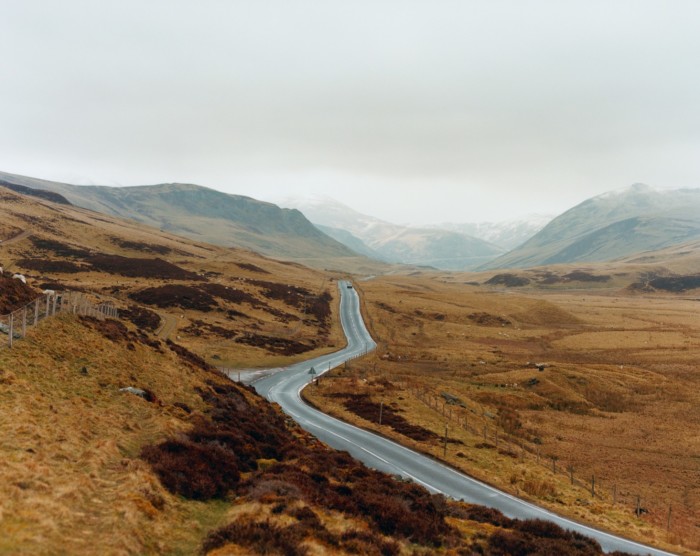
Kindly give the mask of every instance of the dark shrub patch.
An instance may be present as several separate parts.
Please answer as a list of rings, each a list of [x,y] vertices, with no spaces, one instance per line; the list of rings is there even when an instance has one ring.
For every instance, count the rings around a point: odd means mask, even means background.
[[[166,255],[172,252],[172,249],[166,246],[160,245],[126,240],[116,237],[111,237],[110,241],[114,244],[124,249],[145,252],[150,252],[161,255]]]
[[[184,347],[169,340],[166,340],[166,344],[170,350],[176,353],[180,359],[198,368],[205,370],[214,370],[214,367],[207,363],[199,356],[188,350]]]
[[[146,258],[134,258],[112,255],[101,254],[91,256],[86,259],[91,265],[94,270],[130,277],[135,277],[154,278],[176,280],[201,280],[204,279],[194,272],[188,271],[164,260],[159,258],[152,259]]]
[[[90,269],[69,261],[38,259],[22,259],[16,262],[20,267],[38,272],[57,273],[63,273],[68,274],[72,273],[85,272]]]
[[[136,305],[132,305],[127,309],[120,310],[120,317],[130,321],[139,328],[154,331],[160,326],[161,319],[158,314],[148,309]]]
[[[210,534],[204,542],[203,549],[205,553],[230,543],[251,548],[257,554],[288,556],[305,556],[309,550],[299,545],[303,539],[302,530],[296,526],[281,527],[269,522],[257,522],[243,518]]]
[[[469,319],[477,324],[484,326],[508,326],[512,324],[509,320],[505,318],[500,316],[494,315],[484,312],[479,312],[477,313],[472,313],[468,315]]]
[[[503,285],[507,287],[519,287],[524,286],[530,283],[529,279],[525,277],[521,277],[513,274],[507,273],[497,274],[485,282],[486,284],[491,285]]]
[[[106,338],[116,343],[127,343],[135,339],[133,336],[122,322],[112,319],[99,320],[95,318],[83,316],[81,320],[99,332]]]
[[[418,441],[426,441],[437,440],[441,437],[435,433],[418,425],[413,424],[408,421],[390,406],[385,404],[381,409],[382,417],[382,424],[389,426],[398,433]],[[380,404],[372,401],[365,394],[346,394],[344,403],[345,408],[359,416],[371,422],[375,423],[379,423],[380,408]]]
[[[318,322],[324,326],[328,326],[331,313],[331,306],[330,308],[331,296],[327,291],[317,297],[310,298],[306,313],[312,314]]]
[[[187,440],[168,440],[157,445],[144,447],[142,457],[149,462],[165,487],[170,491],[190,499],[203,500],[223,497],[239,483],[240,475],[233,456],[230,451],[216,444],[200,444]]]
[[[284,355],[294,355],[304,353],[313,349],[317,346],[314,343],[308,344],[289,339],[266,336],[248,332],[234,340],[237,342],[255,347],[260,347],[272,353]]]
[[[609,281],[611,277],[608,275],[595,275],[588,273],[584,271],[573,271],[569,273],[564,275],[563,278],[568,281],[573,281],[599,283]]]
[[[596,541],[578,533],[565,530],[551,522],[538,519],[534,520],[512,520],[512,530],[503,530],[495,532],[489,539],[488,544],[490,550],[489,554],[496,556],[515,555],[527,555],[556,556],[562,554],[577,556],[596,556],[602,554],[602,549]]]
[[[55,255],[61,257],[84,258],[90,256],[90,251],[85,249],[79,248],[53,240],[35,237],[31,237],[30,240],[34,246],[38,249],[51,252]]]
[[[463,509],[456,517],[464,518],[481,523],[488,523],[500,527],[510,527],[514,521],[507,517],[497,510],[492,508],[476,505],[472,505]]]
[[[216,283],[208,283],[202,285],[200,289],[212,295],[227,301],[238,304],[246,302],[254,306],[260,305],[259,301],[252,295],[247,292],[238,289],[234,287]]]
[[[9,273],[0,275],[0,315],[4,315],[16,310],[39,297],[39,293],[29,286],[18,279],[13,279]]]
[[[249,280],[250,283],[261,288],[263,296],[269,299],[281,300],[291,307],[302,308],[306,303],[306,299],[312,297],[312,292],[302,287],[292,285],[288,285],[260,280]]]
[[[700,274],[695,275],[676,276],[668,277],[661,277],[650,280],[649,285],[655,289],[673,292],[682,292],[691,289],[700,288]]]
[[[205,312],[211,311],[218,306],[213,296],[197,287],[184,285],[172,284],[148,288],[129,294],[130,298],[137,302],[156,306],[161,308],[178,307],[185,309],[192,309]]]
[[[191,414],[192,410],[186,403],[182,402],[177,402],[173,403],[174,406],[179,408],[186,412],[187,414]]]

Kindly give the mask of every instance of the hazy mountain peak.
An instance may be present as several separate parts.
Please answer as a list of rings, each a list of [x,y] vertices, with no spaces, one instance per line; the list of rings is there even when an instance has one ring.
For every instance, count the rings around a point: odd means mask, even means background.
[[[638,182],[628,187],[591,198],[570,209],[556,218],[522,246],[487,264],[491,268],[524,267],[558,263],[606,261],[643,251],[660,249],[700,237],[700,189],[659,189]]]

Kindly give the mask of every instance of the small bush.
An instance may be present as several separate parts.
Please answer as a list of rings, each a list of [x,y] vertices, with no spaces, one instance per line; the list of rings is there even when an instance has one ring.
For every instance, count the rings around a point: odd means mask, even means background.
[[[308,553],[308,549],[300,545],[303,538],[300,528],[294,526],[282,527],[268,522],[255,522],[248,518],[242,518],[210,534],[204,542],[203,547],[203,552],[208,552],[231,543],[241,546],[252,548],[256,553],[261,554],[288,556],[304,556]]]
[[[214,444],[199,444],[186,440],[168,440],[157,445],[144,447],[141,456],[151,464],[153,470],[159,477],[163,485],[171,492],[190,499],[205,500],[224,497],[228,492],[236,487],[240,479],[239,471],[235,463],[236,458],[229,450]]]

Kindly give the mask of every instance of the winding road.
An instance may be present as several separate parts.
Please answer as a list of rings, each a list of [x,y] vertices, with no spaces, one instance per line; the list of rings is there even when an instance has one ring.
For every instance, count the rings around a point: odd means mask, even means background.
[[[643,545],[568,519],[492,487],[392,441],[329,416],[309,406],[301,399],[300,392],[313,378],[341,365],[346,361],[361,356],[377,347],[366,328],[360,312],[359,296],[349,282],[339,281],[341,296],[340,313],[342,326],[347,338],[347,347],[340,351],[290,366],[286,370],[260,378],[252,384],[258,393],[275,402],[302,427],[333,448],[346,451],[369,467],[411,479],[433,492],[498,509],[509,517],[524,519],[540,518],[552,521],[567,529],[574,530],[597,540],[605,551],[622,551],[634,554],[658,556],[667,556],[671,553]]]

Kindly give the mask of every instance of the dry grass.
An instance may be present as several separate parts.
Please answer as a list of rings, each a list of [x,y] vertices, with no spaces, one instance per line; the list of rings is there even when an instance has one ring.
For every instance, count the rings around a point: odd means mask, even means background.
[[[379,278],[361,284],[368,319],[381,345],[375,356],[349,366],[305,392],[313,402],[361,426],[379,429],[378,424],[347,411],[339,394],[363,392],[376,403],[392,404],[407,419],[442,436],[448,421],[450,437],[464,444],[448,444],[447,460],[469,473],[512,492],[523,494],[561,512],[655,544],[671,546],[674,551],[697,553],[700,549],[700,486],[697,481],[700,438],[696,433],[700,419],[700,376],[695,371],[700,349],[700,333],[697,328],[697,301],[686,296],[644,296],[601,291],[549,292],[528,291],[527,296],[443,283],[424,276]],[[414,441],[384,426],[380,432],[440,458],[443,454],[443,443]],[[468,318],[471,313],[493,314],[492,325],[481,325]],[[458,397],[466,407],[446,404],[442,392]],[[637,494],[648,513],[635,516]],[[596,475],[596,498],[590,495],[591,476]],[[569,466],[573,467],[576,486],[570,485]],[[666,530],[669,504],[672,508],[670,531]],[[507,318],[509,325],[493,325]],[[546,364],[541,372],[534,362]],[[552,473],[552,457],[558,472]]]
[[[173,434],[188,427],[185,413],[171,404],[179,401],[195,409],[203,405],[192,388],[200,380],[170,353],[160,354],[140,344],[133,350],[109,340],[72,317],[64,316],[43,323],[12,350],[0,350],[0,444],[1,460],[0,503],[0,553],[24,554],[85,553],[118,554],[173,551],[177,546],[196,547],[203,532],[200,524],[215,517],[217,510],[211,507],[200,517],[197,506],[184,503],[166,492],[144,462],[135,457],[143,445],[167,434]],[[119,388],[131,385],[152,390],[161,402],[151,403],[131,394],[119,392]]]
[[[0,246],[0,264],[13,271],[22,260],[30,260],[29,282],[42,287],[79,289],[114,301],[131,322],[105,322],[65,315],[45,320],[12,350],[0,348],[0,554],[192,554],[208,548],[218,554],[280,553],[317,554],[456,554],[471,550],[475,542],[486,551],[507,543],[556,544],[558,552],[568,552],[573,539],[558,531],[553,542],[538,532],[539,525],[513,523],[489,510],[449,504],[418,487],[363,468],[346,454],[332,452],[288,422],[281,412],[211,370],[198,356],[135,327],[137,323],[152,330],[159,320],[142,307],[133,308],[132,294],[172,283],[216,298],[213,305],[206,296],[198,311],[177,298],[178,308],[159,309],[172,338],[220,365],[280,365],[338,347],[343,343],[333,298],[328,306],[318,302],[324,291],[337,295],[333,276],[237,250],[216,248],[101,215],[0,191],[1,232],[11,235],[26,229],[32,233]],[[314,339],[313,349],[289,357],[280,352]],[[119,390],[126,385],[144,389],[148,400]],[[233,471],[226,481],[211,480],[222,467]],[[183,457],[180,446],[194,447]],[[396,417],[397,430],[407,430]],[[245,333],[246,343],[234,341]]]
[[[24,273],[33,286],[47,285],[51,289],[78,289],[104,296],[122,309],[134,305],[133,296],[146,289],[172,285],[214,291],[214,310],[206,311],[183,308],[177,304],[168,307],[146,306],[157,312],[168,325],[166,336],[201,354],[215,365],[223,367],[251,367],[283,364],[324,353],[343,345],[343,336],[335,314],[324,323],[319,322],[310,310],[324,292],[331,294],[331,308],[337,292],[334,273],[308,269],[298,264],[275,261],[244,250],[218,247],[186,239],[142,225],[70,206],[63,206],[27,197],[2,189],[0,193],[0,218],[6,231],[0,240],[10,237],[20,230],[31,231],[31,235],[16,242],[0,244],[0,264],[7,271]],[[290,284],[304,292],[303,298],[266,297],[267,288],[260,281],[286,288]],[[303,347],[294,357],[283,356],[263,345],[266,339],[279,340],[290,345]],[[228,300],[220,297],[228,292],[239,291],[242,301]],[[245,341],[245,334],[254,334],[263,340],[256,342]],[[43,270],[34,270],[20,265],[29,265]],[[80,271],[70,272],[76,266]]]

